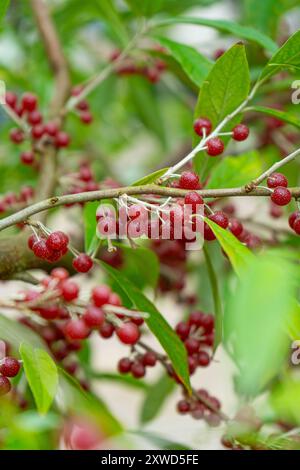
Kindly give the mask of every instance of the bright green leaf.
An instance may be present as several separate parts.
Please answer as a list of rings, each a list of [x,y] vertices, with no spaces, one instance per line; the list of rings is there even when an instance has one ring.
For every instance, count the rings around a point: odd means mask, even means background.
[[[101,264],[110,276],[118,283],[120,287],[131,300],[136,309],[145,312],[149,313],[149,318],[144,319],[153,334],[157,339],[167,354],[173,366],[176,373],[181,379],[186,388],[190,391],[190,385],[186,351],[182,343],[175,332],[150,300],[139,290],[120,272],[105,263],[101,262]]]
[[[0,26],[5,16],[9,6],[10,2],[10,0],[1,0],[0,7]]]
[[[144,247],[132,248],[126,245],[118,245],[122,250],[125,260],[122,270],[128,279],[138,287],[143,288],[147,285],[155,289],[159,278],[160,266],[158,258],[152,250]]]
[[[300,119],[299,117],[288,112],[285,112],[271,108],[266,107],[262,106],[252,106],[248,108],[249,111],[253,111],[265,114],[271,116],[276,117],[276,118],[294,126],[298,128],[300,128]]]
[[[140,422],[143,424],[147,423],[153,420],[158,414],[162,408],[166,400],[174,389],[175,384],[173,379],[164,373],[153,385],[149,387],[148,391],[145,396],[140,414]]]
[[[98,10],[103,18],[105,18],[108,23],[111,27],[115,35],[123,46],[126,47],[129,41],[129,37],[126,29],[116,8],[113,0],[94,0],[94,5]]]
[[[300,391],[300,381],[295,378],[291,376],[287,376],[282,382],[276,384],[271,393],[270,399],[270,403],[272,407],[281,421],[287,422],[295,425],[296,426],[300,426],[300,405],[299,401]]]
[[[159,170],[158,170],[138,180],[131,184],[131,186],[140,186],[153,183],[155,182],[162,176],[167,172],[168,168],[164,168]]]
[[[48,353],[41,349],[35,349],[27,343],[22,343],[20,347],[20,353],[28,383],[33,394],[38,411],[42,414],[47,413],[56,395],[58,384],[58,374],[56,365]]]
[[[96,211],[100,204],[100,201],[88,202],[90,203],[85,204],[83,212],[83,217],[85,232],[85,253],[91,253],[95,247],[98,240],[96,234],[97,221],[96,220]]]
[[[0,340],[6,341],[14,347],[14,349],[19,350],[20,344],[25,341],[26,343],[30,344],[35,347],[47,350],[45,343],[42,341],[40,336],[35,333],[35,332],[24,325],[16,321],[5,316],[0,314]]]

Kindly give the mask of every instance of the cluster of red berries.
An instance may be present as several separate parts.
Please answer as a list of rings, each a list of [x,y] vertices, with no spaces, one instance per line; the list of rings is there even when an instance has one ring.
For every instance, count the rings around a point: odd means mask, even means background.
[[[23,186],[21,189],[19,194],[16,194],[12,192],[9,192],[2,196],[0,200],[0,213],[3,213],[10,210],[16,206],[30,203],[33,198],[34,194],[34,189],[30,186]]]
[[[294,232],[298,235],[300,235],[300,211],[294,211],[289,217],[289,225]]]
[[[157,357],[156,353],[152,351],[148,351],[142,354],[138,353],[134,351],[131,357],[125,357],[120,359],[118,363],[118,371],[122,374],[126,374],[130,373],[133,377],[138,379],[144,377],[146,374],[146,368],[155,366],[157,362]]]
[[[2,396],[10,392],[11,388],[11,384],[9,378],[13,378],[14,377],[19,373],[20,367],[20,362],[16,359],[14,357],[8,356],[0,360],[0,396]]]
[[[91,112],[89,103],[85,99],[81,99],[76,106],[76,110],[82,123],[87,125],[91,124],[93,120],[93,116]],[[83,85],[78,85],[73,87],[71,91],[71,95],[74,97],[78,97],[84,89]]]
[[[216,397],[212,396],[204,389],[197,390],[197,395],[194,395],[191,397],[186,396],[184,399],[180,400],[177,404],[177,409],[178,413],[184,415],[189,414],[193,418],[197,420],[203,419],[209,426],[214,427],[219,426],[221,419],[218,413],[221,407],[221,403]]]
[[[45,231],[39,230],[39,233],[36,232],[31,234],[28,239],[28,246],[30,250],[32,250],[36,257],[37,257],[52,263],[58,262],[68,251],[69,239],[68,235],[61,231],[56,231],[49,234]],[[87,273],[93,266],[93,261],[91,257],[85,253],[78,253],[74,258],[72,264],[74,269],[79,273]]]
[[[140,75],[144,77],[151,83],[157,83],[160,79],[161,75],[166,69],[166,62],[160,59],[155,59],[151,66],[145,64],[137,63],[132,59],[128,57],[126,61],[116,67],[116,73],[120,76]],[[116,61],[119,57],[121,53],[119,50],[115,50],[111,55],[110,59],[112,62]]]
[[[193,311],[187,320],[180,322],[176,325],[175,330],[177,334],[184,343],[186,349],[188,354],[189,367],[190,375],[194,374],[198,367],[207,367],[210,363],[211,357],[207,350],[211,351],[214,340],[214,319],[213,315],[208,314],[198,311]]]
[[[288,185],[288,180],[283,174],[279,173],[274,173],[267,178],[267,184],[268,188],[272,189],[271,200],[275,205],[282,206],[288,205],[292,197],[291,193],[287,187]]]
[[[223,153],[225,148],[224,143],[219,137],[212,137],[206,141],[206,150],[208,155],[214,157],[219,155]],[[194,125],[194,130],[197,135],[201,137],[210,135],[212,131],[212,124],[210,120],[205,117],[200,117],[195,120]],[[232,133],[232,138],[239,142],[243,141],[247,139],[249,135],[249,129],[246,125],[242,124],[238,124],[233,128]]]
[[[29,136],[32,142],[32,146],[31,150],[24,151],[20,156],[22,163],[29,165],[34,165],[36,154],[35,149],[35,145],[43,139],[45,142],[53,144],[57,148],[67,147],[70,142],[70,138],[68,134],[60,130],[59,126],[55,121],[44,123],[43,117],[38,108],[38,99],[33,93],[24,93],[19,104],[17,95],[9,90],[6,94],[6,103],[20,118],[25,119],[30,127]],[[20,128],[13,128],[10,133],[10,138],[13,143],[19,145],[26,139],[26,133]]]
[[[83,192],[95,191],[99,189],[99,184],[95,180],[93,172],[88,162],[82,162],[79,167],[78,172],[69,176],[72,182],[65,192],[65,194],[77,194]],[[76,203],[70,203],[65,207],[71,207]],[[80,205],[84,205],[81,202]]]

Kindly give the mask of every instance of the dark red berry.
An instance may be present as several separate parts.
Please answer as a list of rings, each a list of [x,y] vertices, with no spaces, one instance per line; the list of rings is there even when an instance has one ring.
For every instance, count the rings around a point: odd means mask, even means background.
[[[142,362],[145,367],[150,366],[148,367],[152,367],[155,366],[157,361],[157,357],[155,353],[151,351],[149,351],[145,353],[142,358]]]
[[[14,109],[17,103],[17,95],[15,93],[8,91],[7,91],[5,95],[5,101],[6,103],[10,108]]]
[[[10,134],[10,139],[13,143],[17,144],[21,144],[24,140],[24,133],[21,129],[17,128],[13,128],[15,129],[11,129]]]
[[[190,192],[185,196],[184,203],[187,205],[191,205],[194,212],[197,208],[197,206],[204,204],[203,198],[197,193],[195,192]]]
[[[119,360],[118,365],[118,370],[121,374],[125,374],[131,371],[132,361],[128,358],[123,358]]]
[[[39,111],[35,110],[28,115],[27,119],[28,123],[34,126],[41,124],[43,119],[41,114]]]
[[[237,141],[243,141],[247,139],[249,135],[249,129],[246,125],[242,124],[238,124],[238,125],[234,127],[233,132],[233,139]]]
[[[6,377],[15,377],[18,373],[20,369],[20,364],[18,360],[12,357],[7,356],[9,357],[5,357],[1,362],[0,360],[0,374],[1,374]]]
[[[300,217],[300,211],[296,211],[292,213],[291,213],[289,217],[289,225],[293,230],[294,223],[296,219]]]
[[[38,240],[35,234],[33,232],[29,237],[27,243],[30,250],[34,249],[33,248],[33,246]]]
[[[198,352],[200,346],[200,342],[196,339],[191,337],[186,340],[185,343],[184,343],[188,353],[189,354],[191,355]]]
[[[224,229],[228,228],[229,222],[227,215],[224,212],[220,211],[216,211],[215,213],[209,216],[210,221],[211,220]]]
[[[55,231],[50,234],[46,241],[47,247],[52,250],[57,251],[63,250],[68,245],[69,239],[67,235],[64,232],[60,231]]]
[[[60,131],[56,134],[55,139],[55,144],[57,148],[59,148],[68,147],[70,143],[70,138],[68,134],[62,131]]]
[[[53,320],[59,317],[59,313],[58,306],[56,305],[50,305],[43,307],[39,308],[39,312],[41,317],[47,320]]]
[[[275,188],[271,196],[271,199],[275,205],[284,206],[290,203],[292,197],[291,193],[287,188],[278,186],[280,187],[278,187]]]
[[[74,259],[72,264],[74,268],[77,272],[83,273],[87,273],[93,266],[93,261],[91,257],[84,253],[81,253]]]
[[[202,137],[204,129],[207,137],[211,132],[212,128],[212,124],[210,120],[209,119],[200,117],[201,118],[196,119],[193,126],[196,133],[197,134]]]
[[[189,412],[190,410],[190,405],[188,401],[184,400],[180,400],[177,404],[177,411],[181,414],[185,414]]]
[[[202,320],[204,315],[203,312],[199,311],[195,311],[191,313],[189,317],[189,325],[194,325],[198,327],[202,325]]]
[[[233,218],[231,218],[229,224],[229,229],[232,233],[234,235],[237,237],[238,237],[242,234],[243,230],[243,225],[237,219]]]
[[[2,396],[10,392],[11,388],[11,384],[8,378],[0,375],[0,396]]]
[[[46,134],[51,137],[55,137],[57,134],[59,130],[59,129],[58,125],[54,122],[49,122],[44,125],[45,134]]]
[[[121,326],[116,329],[116,333],[118,337],[122,343],[130,345],[135,344],[138,340],[140,336],[140,332],[138,326],[135,324],[131,322],[126,322],[128,323],[123,323],[122,326]]]
[[[100,327],[99,330],[99,334],[104,338],[110,338],[113,334],[115,330],[114,326],[112,324],[105,321]]]
[[[94,303],[97,307],[101,307],[104,305],[109,303],[110,293],[111,295],[111,290],[108,286],[104,285],[103,285],[95,287],[92,291],[92,299]]]
[[[191,171],[186,171],[181,174],[179,181],[179,187],[182,189],[193,190],[200,189],[200,187],[199,176],[195,173]]]
[[[33,127],[32,127],[31,131],[31,135],[32,139],[37,140],[39,140],[44,134],[44,125],[42,124],[38,124]]]
[[[24,151],[23,153],[22,151],[20,158],[22,163],[26,165],[32,165],[34,162],[34,153],[31,151]]]
[[[287,188],[288,186],[288,181],[286,177],[283,174],[279,173],[274,173],[269,177],[267,179],[267,186],[270,188],[283,187]]]
[[[42,239],[39,239],[41,240],[35,242],[32,248],[32,250],[36,256],[42,259],[47,259],[51,254],[50,250],[49,249],[46,244],[46,240]]]
[[[211,333],[214,327],[214,316],[212,315],[203,315],[201,322],[201,326],[205,329],[206,333]]]
[[[92,305],[89,305],[86,310],[82,318],[83,318],[88,327],[93,328],[97,328],[101,326],[104,323],[105,319],[105,315],[102,309],[99,308]]]
[[[203,351],[200,351],[198,355],[198,363],[201,367],[205,367],[209,365],[210,361],[210,358],[207,352]]]
[[[77,298],[79,293],[79,289],[78,285],[75,282],[67,280],[63,282],[61,286],[61,290],[63,298],[67,301],[71,301]]]
[[[27,111],[30,112],[34,111],[36,109],[38,100],[36,96],[30,93],[25,93],[22,97],[21,102],[22,108]]]
[[[134,362],[131,367],[131,372],[133,376],[133,377],[137,378],[141,378],[145,376],[146,371],[144,366],[142,363],[138,362]]]
[[[207,144],[207,154],[211,156],[217,156],[223,153],[224,149],[224,144],[222,140],[220,138],[216,137],[208,140],[206,146]]]
[[[296,219],[293,225],[293,228],[296,234],[300,235],[300,217],[296,218]]]
[[[81,111],[79,117],[80,115],[80,119],[83,124],[89,124],[93,121],[93,117],[90,111]]]
[[[178,323],[175,330],[179,337],[183,340],[184,340],[189,336],[190,330],[190,326],[188,323],[184,322],[179,322],[181,323]]]
[[[88,337],[90,333],[90,329],[86,324],[83,319],[77,319],[75,320],[70,320],[64,327],[64,332],[67,338],[72,341],[73,340],[82,340]]]

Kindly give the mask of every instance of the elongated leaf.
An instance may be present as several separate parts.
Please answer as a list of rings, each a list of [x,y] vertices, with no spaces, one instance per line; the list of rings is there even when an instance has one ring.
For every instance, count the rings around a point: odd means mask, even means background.
[[[114,4],[114,0],[94,0],[94,5],[98,10],[103,18],[105,18],[111,27],[115,35],[125,48],[129,41],[129,37],[126,29],[124,25]]]
[[[282,256],[272,253],[267,253],[253,258],[251,262],[243,272],[234,290],[228,297],[225,312],[225,341],[232,350],[232,354],[239,368],[239,374],[237,378],[237,384],[240,392],[249,395],[257,395],[265,386],[279,371],[285,359],[289,346],[289,341],[286,332],[286,328],[293,306],[296,289],[294,265]]]
[[[100,204],[100,201],[96,201],[85,204],[83,214],[84,225],[85,231],[85,240],[84,238],[85,246],[85,252],[90,253],[92,252],[94,247],[97,242],[96,229],[97,225],[96,216],[96,211]]]
[[[284,69],[294,69],[292,68],[300,69],[300,29],[295,34],[291,36],[275,54],[271,58],[263,70],[259,79],[259,81],[265,81],[273,75],[279,72]]]
[[[160,266],[158,258],[152,250],[143,247],[133,248],[126,245],[120,245],[125,258],[125,263],[122,270],[128,279],[138,287],[141,288],[148,286],[155,288],[157,284],[159,276]]]
[[[130,434],[139,436],[140,437],[144,438],[150,442],[155,446],[162,450],[193,450],[189,446],[182,443],[175,442],[168,439],[160,435],[147,431],[137,430],[139,431],[131,431]]]
[[[300,426],[300,406],[299,402],[300,386],[300,382],[296,378],[289,375],[280,383],[276,384],[270,395],[270,403],[277,415],[280,420],[293,424],[296,426]]]
[[[56,365],[47,352],[42,349],[35,349],[27,343],[22,343],[20,347],[20,354],[22,359],[25,372],[27,379],[35,400],[38,411],[42,414],[47,413],[55,397],[58,385],[58,374]]]
[[[275,117],[289,124],[293,125],[298,128],[300,128],[300,119],[299,117],[288,112],[285,112],[271,108],[266,107],[262,106],[250,106],[252,107],[248,107],[249,111],[253,111],[265,114],[271,116]]]
[[[3,21],[5,16],[10,3],[10,0],[1,0],[0,7],[0,25],[1,25]]]
[[[199,87],[201,86],[204,80],[207,76],[213,65],[213,63],[207,58],[192,47],[182,44],[176,42],[166,38],[160,37],[155,37],[168,51],[173,57],[180,65],[184,71],[193,82]]]
[[[151,315],[145,320],[148,326],[151,331],[160,343],[171,361],[175,371],[182,381],[186,388],[190,391],[190,385],[186,350],[176,334],[161,314],[148,298],[140,291],[120,272],[105,263],[101,262],[101,264],[110,276],[111,275],[125,293],[131,300],[136,309],[147,312]]]
[[[240,275],[243,270],[251,263],[254,257],[253,253],[245,246],[230,232],[222,228],[214,222],[206,218],[205,221],[210,227],[213,231],[215,235],[221,246],[226,253],[236,273]]]
[[[263,161],[258,151],[251,151],[242,155],[236,156],[228,156],[219,163],[213,168],[212,173],[207,186],[209,188],[219,188],[238,187],[244,185],[253,179],[259,174],[263,172]]]
[[[211,120],[214,128],[229,114],[235,110],[248,96],[250,85],[249,69],[244,46],[240,44],[237,44],[232,47],[222,56],[217,61],[211,70],[200,91],[197,105],[195,111],[195,117],[205,116]],[[208,158],[202,151],[194,160],[195,166],[197,171],[203,174],[202,167],[206,157],[208,163],[207,172],[217,163],[216,159]],[[231,130],[234,125],[240,120],[240,116],[237,116],[227,124],[223,129],[223,131]],[[194,142],[198,143],[199,139]]]
[[[148,391],[149,387],[147,383],[139,379],[135,379],[135,378],[129,375],[122,375],[115,373],[97,372],[91,371],[87,371],[89,376],[94,380],[105,382],[118,383],[116,384],[122,385],[144,391]]]
[[[272,37],[276,37],[276,33],[280,15],[284,12],[285,8],[285,1],[271,0],[266,0],[262,1],[258,0],[244,0],[243,4],[245,12],[245,22],[255,28],[264,33],[268,33]]]
[[[14,349],[19,350],[21,343],[25,341],[26,343],[30,344],[35,347],[47,349],[46,345],[36,333],[32,330],[18,322],[14,318],[13,320],[5,316],[0,314],[0,340],[6,341],[14,347]]]
[[[143,402],[140,414],[140,423],[144,424],[153,420],[158,414],[162,408],[166,400],[174,389],[175,384],[173,380],[167,375],[163,374],[148,390]]]
[[[142,0],[144,1],[136,0],[126,0],[126,3],[138,14],[148,17],[153,15],[160,11],[162,9],[164,2],[164,0]]]
[[[149,184],[156,182],[157,180],[167,172],[168,168],[164,168],[159,170],[158,170],[138,180],[131,184],[131,186],[137,186]]]
[[[190,24],[209,27],[219,30],[219,31],[231,34],[238,38],[247,40],[258,44],[273,53],[277,50],[277,46],[275,42],[267,36],[259,31],[253,28],[245,26],[242,26],[237,23],[225,20],[219,20],[202,18],[188,17],[177,17],[160,21],[156,23],[156,27],[166,26],[179,23]]]
[[[210,282],[211,289],[214,303],[215,319],[214,349],[215,352],[217,348],[220,343],[221,343],[223,334],[223,307],[219,287],[218,278],[211,260],[208,248],[204,245],[204,253],[206,265]]]

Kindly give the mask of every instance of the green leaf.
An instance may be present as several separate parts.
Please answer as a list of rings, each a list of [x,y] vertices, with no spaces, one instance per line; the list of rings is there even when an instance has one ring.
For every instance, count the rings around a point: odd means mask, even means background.
[[[248,108],[249,111],[253,111],[261,113],[275,117],[289,124],[293,125],[298,128],[300,128],[300,120],[298,116],[272,108],[270,108],[262,106],[252,106]]]
[[[83,212],[83,216],[85,236],[84,242],[85,248],[85,253],[92,253],[93,250],[98,242],[96,234],[97,221],[96,220],[96,211],[100,204],[100,201],[89,202],[89,203],[85,204]]]
[[[223,307],[219,287],[218,278],[211,259],[208,248],[205,245],[203,249],[204,252],[205,260],[209,278],[214,303],[215,321],[214,346],[214,352],[217,348],[220,343],[221,343],[223,335]]]
[[[171,362],[176,373],[180,378],[187,389],[191,391],[188,368],[187,358],[187,354],[183,344],[178,337],[175,332],[150,300],[140,291],[120,272],[103,262],[101,262],[101,266],[103,266],[107,273],[113,277],[120,287],[131,300],[136,309],[150,314],[149,318],[144,319],[148,327],[160,343],[167,354]]]
[[[283,45],[271,58],[262,72],[259,79],[260,82],[269,79],[273,75],[279,72],[284,69],[300,69],[300,30],[299,30],[289,38]]]
[[[252,262],[254,257],[253,253],[234,236],[231,232],[226,230],[222,228],[214,222],[207,218],[205,218],[205,222],[210,226],[221,246],[227,255],[236,273],[240,275],[245,268]]]
[[[98,372],[87,370],[88,375],[94,380],[106,382],[110,382],[118,384],[145,391],[149,389],[148,384],[140,379],[136,379],[129,375],[123,375],[111,373],[102,372]]]
[[[291,376],[287,376],[284,380],[276,384],[271,393],[270,398],[270,403],[272,407],[281,421],[287,422],[299,427],[300,421],[300,405],[299,401],[300,389],[300,381],[295,378]]]
[[[35,333],[35,332],[24,325],[18,322],[14,319],[11,319],[1,314],[0,315],[0,340],[6,341],[14,347],[18,351],[21,343],[24,341],[29,344],[35,347],[47,350],[45,343],[42,341],[40,336]]]
[[[139,288],[143,288],[147,285],[155,289],[159,278],[160,266],[158,258],[152,250],[144,247],[132,248],[126,245],[120,245],[125,258],[125,263],[122,270],[127,278]]]
[[[192,47],[176,42],[166,38],[160,37],[156,37],[160,44],[165,47],[172,56],[180,65],[189,78],[199,87],[201,86],[204,80],[207,76],[213,65],[212,61],[211,61],[199,52]]]
[[[162,408],[166,400],[174,389],[175,384],[173,380],[169,376],[164,373],[153,385],[149,387],[147,394],[145,396],[140,413],[140,422],[143,424],[147,423],[153,420],[158,414]]]
[[[158,170],[138,180],[131,184],[131,186],[140,186],[149,184],[154,183],[162,176],[167,172],[168,168],[164,168],[159,170]]]
[[[1,0],[0,7],[0,26],[7,12],[10,2],[10,0]]]
[[[250,77],[248,64],[244,46],[240,44],[236,44],[218,59],[210,72],[201,89],[195,111],[195,117],[204,116],[211,120],[214,128],[229,114],[235,110],[248,96],[250,85]],[[196,169],[199,173],[202,172],[202,166],[205,159],[208,163],[207,172],[217,163],[215,159],[210,158],[201,152],[195,157],[194,161]],[[222,131],[225,132],[231,130],[234,125],[239,122],[241,116],[237,116],[225,126]],[[199,139],[195,141],[198,143]]]
[[[244,0],[245,20],[246,24],[252,26],[262,32],[267,33],[273,37],[276,37],[276,33],[280,15],[284,12],[285,8],[284,1],[272,0]]]
[[[243,26],[237,23],[225,20],[219,20],[202,18],[190,17],[177,17],[164,20],[158,22],[153,26],[158,27],[181,23],[186,24],[190,24],[214,28],[222,32],[230,34],[238,38],[247,40],[254,43],[259,44],[259,45],[273,53],[277,50],[278,47],[274,41],[264,34],[251,27]]]
[[[292,263],[282,256],[272,253],[265,253],[252,259],[238,281],[233,291],[229,293],[226,305],[225,314],[224,330],[226,343],[239,369],[239,373],[236,381],[239,392],[248,395],[255,395],[262,391],[269,381],[271,381],[280,370],[286,359],[286,354],[289,347],[289,340],[286,334],[286,328],[292,309],[296,290],[295,269]]]
[[[126,47],[129,41],[129,37],[126,29],[124,25],[114,4],[114,0],[94,0],[94,5],[98,10],[103,18],[105,18],[111,27],[115,35],[123,46]]]
[[[136,0],[125,0],[128,5],[138,14],[144,16],[149,17],[159,12],[162,8],[165,0],[142,0],[144,1]]]
[[[263,172],[263,161],[258,151],[250,151],[244,154],[236,156],[227,156],[218,163],[216,165],[213,169],[208,183],[207,188],[219,188],[238,187],[244,185],[253,179],[259,174]]]
[[[20,347],[20,353],[28,383],[33,394],[39,413],[44,414],[48,411],[56,395],[58,384],[58,374],[56,365],[48,353],[42,349],[35,349],[27,343],[22,343]]]
[[[136,435],[140,438],[141,437],[147,440],[153,444],[155,446],[162,450],[192,450],[192,448],[185,444],[172,441],[160,435],[147,431],[137,430],[139,431],[131,431],[128,433],[132,435]]]

